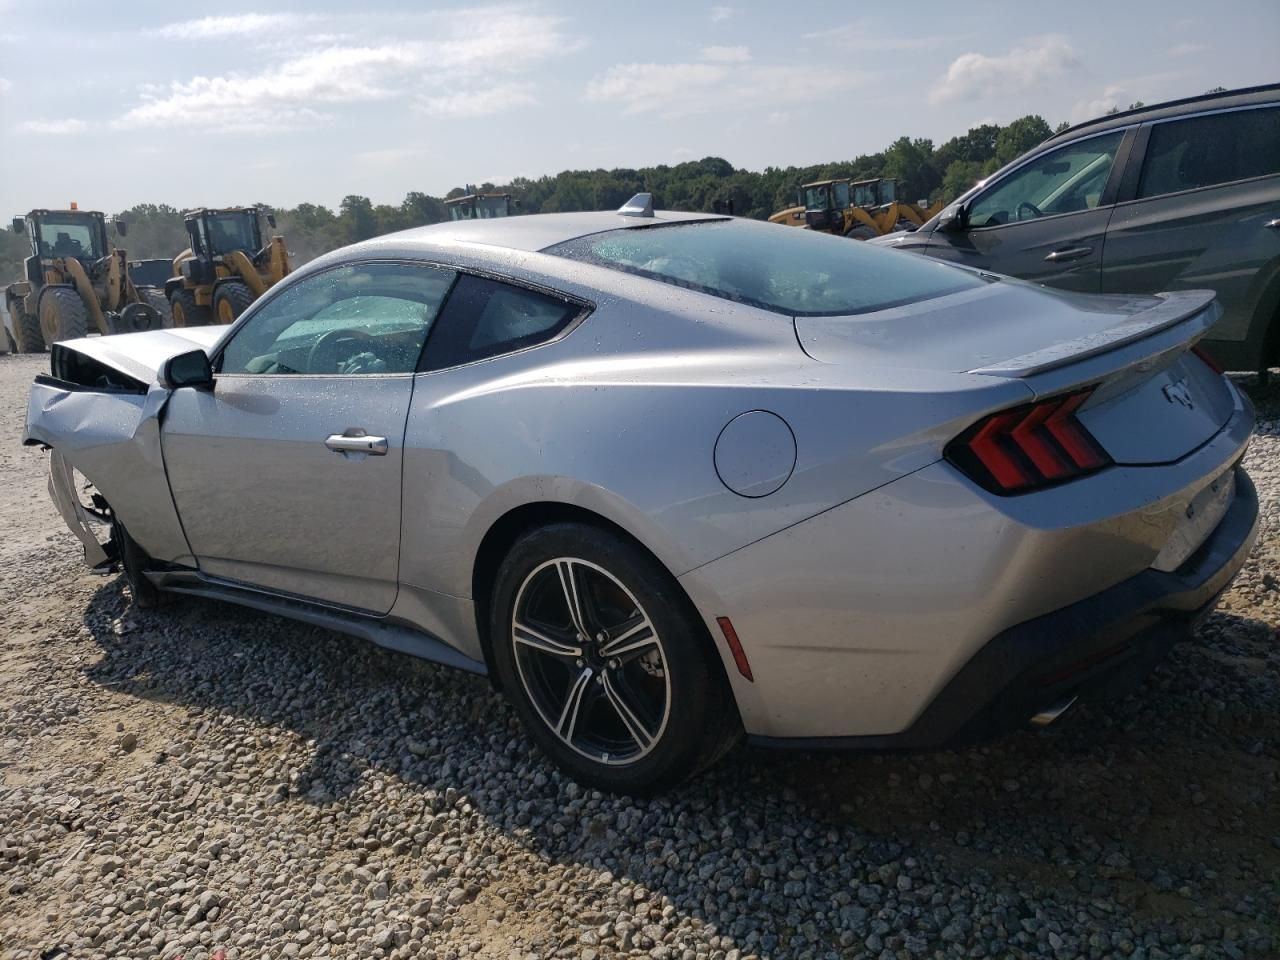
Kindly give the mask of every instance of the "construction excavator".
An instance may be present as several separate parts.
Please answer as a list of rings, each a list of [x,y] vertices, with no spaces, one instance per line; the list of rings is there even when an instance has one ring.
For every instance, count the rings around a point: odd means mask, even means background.
[[[4,299],[9,317],[8,334],[16,353],[42,352],[53,342],[86,336],[92,331],[105,335],[160,328],[168,319],[168,305],[161,290],[133,282],[125,250],[109,247],[105,215],[97,211],[81,211],[74,202],[65,210],[36,209],[11,221],[14,232],[29,236],[31,255],[24,260],[25,278],[4,287]],[[127,224],[118,218],[114,222],[115,233],[123,238],[127,232]]]
[[[873,178],[863,180],[837,179],[818,181],[801,185],[797,205],[777,212],[770,217],[770,222],[816,230],[856,239],[867,239],[895,231],[916,229],[942,208],[942,202],[913,204],[897,199],[897,181],[887,178]]]
[[[274,214],[252,206],[233,208],[203,208],[184,212],[184,222],[191,244],[172,260],[172,275],[163,285],[174,327],[232,323],[256,298],[292,271],[283,236],[273,235],[264,246],[260,220],[264,218],[273,230],[276,226]]]

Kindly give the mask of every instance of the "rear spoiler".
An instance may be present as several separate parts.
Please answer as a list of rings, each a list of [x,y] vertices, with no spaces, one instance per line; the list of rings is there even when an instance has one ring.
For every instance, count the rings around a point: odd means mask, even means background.
[[[1154,294],[1161,302],[1150,308],[1137,313],[1116,325],[1086,336],[1056,344],[1033,352],[969,371],[973,374],[1011,378],[1024,378],[1074,364],[1183,325],[1187,328],[1178,332],[1178,342],[1193,344],[1219,320],[1221,312],[1213,291],[1193,290],[1183,292]]]

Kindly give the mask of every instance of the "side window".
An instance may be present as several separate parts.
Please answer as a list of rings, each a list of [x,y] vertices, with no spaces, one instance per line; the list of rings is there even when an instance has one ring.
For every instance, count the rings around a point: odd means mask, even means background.
[[[1002,179],[970,204],[968,221],[970,227],[986,227],[1037,219],[1041,217],[1076,212],[1096,208],[1114,165],[1115,156],[1124,135],[1122,129],[1064,146],[1033,160]]]
[[[551,339],[563,330],[582,310],[579,305],[537,292],[484,278],[464,274],[460,276],[427,346],[421,369],[436,370],[516,351]]]
[[[367,263],[336,268],[304,279],[273,296],[240,327],[222,354],[220,373],[247,375],[341,375],[401,374],[414,372],[429,331],[453,283],[455,273],[434,267],[399,263]]]
[[[1159,123],[1152,126],[1137,196],[1145,198],[1256,177],[1280,173],[1280,107],[1234,111]]]

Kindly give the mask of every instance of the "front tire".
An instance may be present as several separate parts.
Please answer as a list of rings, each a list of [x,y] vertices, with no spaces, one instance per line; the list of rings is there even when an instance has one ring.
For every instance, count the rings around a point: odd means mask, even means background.
[[[741,736],[740,721],[718,657],[694,609],[673,578],[655,559],[621,536],[585,524],[561,523],[534,530],[515,543],[499,570],[493,595],[490,641],[497,676],[532,739],[566,773],[580,783],[610,792],[648,795],[687,780],[718,760]]]
[[[226,325],[234,322],[255,299],[249,287],[241,281],[229,281],[219,285],[215,291],[213,299],[214,315],[218,324]]]
[[[151,306],[159,316],[161,327],[168,328],[173,326],[171,315],[171,304],[160,288],[139,288],[139,293],[144,302]]]
[[[115,543],[118,560],[135,605],[141,609],[149,609],[157,607],[163,602],[164,595],[143,573],[150,563],[150,558],[142,548],[133,539],[117,518],[112,520],[112,539]]]
[[[59,341],[82,338],[88,335],[89,313],[78,291],[68,287],[46,287],[41,293],[38,302],[39,324],[44,343],[49,344]]]
[[[211,321],[212,313],[209,307],[198,305],[193,291],[183,288],[178,288],[170,295],[169,300],[170,309],[168,314],[169,326],[174,327],[187,327],[208,325]]]
[[[9,307],[13,327],[11,338],[16,353],[28,354],[44,352],[47,348],[40,328],[39,317],[26,313],[21,300],[12,300]]]

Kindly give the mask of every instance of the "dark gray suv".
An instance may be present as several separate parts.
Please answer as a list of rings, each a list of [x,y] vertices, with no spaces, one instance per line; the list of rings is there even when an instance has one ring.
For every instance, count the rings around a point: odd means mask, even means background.
[[[1216,291],[1225,315],[1204,344],[1227,369],[1250,370],[1280,365],[1280,83],[1181,100],[1099,118],[1061,132],[977,185],[913,233],[893,234],[870,241],[1075,291],[1131,294],[1207,287]]]

